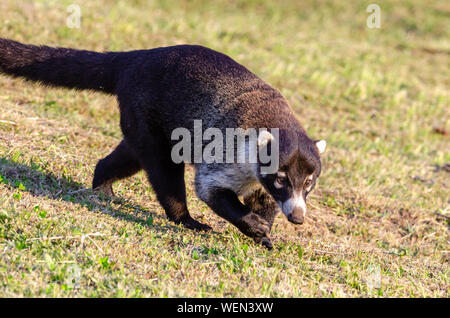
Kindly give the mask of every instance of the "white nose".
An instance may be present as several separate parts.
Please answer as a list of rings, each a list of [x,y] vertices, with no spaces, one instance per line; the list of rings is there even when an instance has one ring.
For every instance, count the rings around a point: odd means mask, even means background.
[[[302,224],[304,220],[306,213],[306,204],[303,198],[302,194],[298,195],[294,195],[289,199],[284,202],[279,202],[280,207],[282,211],[286,216],[290,222],[297,224]]]

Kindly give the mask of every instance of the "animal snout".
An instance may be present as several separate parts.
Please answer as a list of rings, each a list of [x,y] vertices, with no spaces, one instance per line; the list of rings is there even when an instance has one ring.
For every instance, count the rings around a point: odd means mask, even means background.
[[[294,196],[284,202],[278,201],[278,204],[282,210],[282,211],[291,223],[298,224],[303,224],[306,213],[306,204],[304,198],[301,196]]]
[[[300,208],[296,208],[288,215],[288,219],[291,223],[298,224],[303,224],[304,222],[304,211]]]

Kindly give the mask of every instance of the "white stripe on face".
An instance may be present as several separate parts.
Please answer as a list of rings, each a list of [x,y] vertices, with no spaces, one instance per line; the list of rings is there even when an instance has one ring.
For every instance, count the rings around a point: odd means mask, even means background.
[[[284,202],[277,201],[283,213],[287,216],[288,216],[292,213],[295,208],[299,208],[302,210],[303,216],[304,218],[306,214],[306,204],[304,199],[303,198],[303,193],[301,192],[300,194],[294,193],[294,195],[289,199]]]

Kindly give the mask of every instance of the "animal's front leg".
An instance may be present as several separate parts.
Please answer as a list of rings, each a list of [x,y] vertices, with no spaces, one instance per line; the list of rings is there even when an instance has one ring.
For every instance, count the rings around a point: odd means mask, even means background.
[[[237,196],[233,191],[226,189],[214,189],[209,192],[207,196],[202,198],[211,208],[214,212],[234,225],[244,234],[254,239],[255,243],[263,243],[266,247],[271,248],[270,240],[268,237],[270,230],[270,224],[261,216],[252,211],[240,202]]]
[[[278,212],[278,206],[274,199],[265,191],[263,189],[259,189],[248,195],[244,197],[244,202],[247,207],[254,213],[262,217],[269,223],[269,231],[273,224],[275,217]],[[272,244],[269,238],[267,237],[262,240],[263,245],[270,249],[272,248]]]

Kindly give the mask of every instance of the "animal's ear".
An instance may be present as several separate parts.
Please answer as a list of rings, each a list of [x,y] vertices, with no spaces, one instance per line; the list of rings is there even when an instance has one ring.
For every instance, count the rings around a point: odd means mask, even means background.
[[[273,135],[269,132],[265,130],[263,130],[259,133],[258,138],[258,147],[262,148],[263,147],[267,145],[270,141],[274,139]]]
[[[326,147],[326,141],[324,140],[318,140],[320,141],[316,141],[316,146],[318,149],[320,154],[321,154],[325,151]]]

